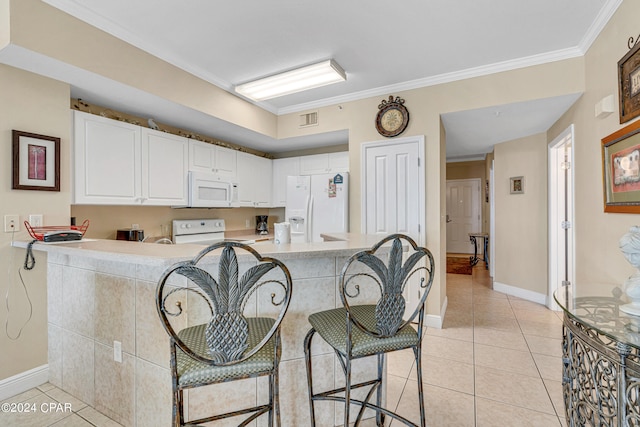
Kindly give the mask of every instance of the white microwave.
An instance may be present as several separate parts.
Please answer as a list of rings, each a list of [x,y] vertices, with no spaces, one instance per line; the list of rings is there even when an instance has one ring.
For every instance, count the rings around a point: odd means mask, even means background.
[[[237,183],[222,181],[215,175],[206,173],[190,171],[189,174],[189,207],[200,208],[207,208],[222,207],[226,208],[239,206],[238,197],[238,187]]]

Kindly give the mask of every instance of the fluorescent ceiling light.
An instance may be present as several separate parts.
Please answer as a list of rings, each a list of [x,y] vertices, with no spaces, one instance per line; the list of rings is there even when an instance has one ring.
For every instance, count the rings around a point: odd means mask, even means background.
[[[343,69],[333,60],[328,60],[319,63],[289,71],[243,84],[235,87],[236,92],[256,101],[264,100],[294,93],[335,83],[341,82],[346,80],[346,75]]]

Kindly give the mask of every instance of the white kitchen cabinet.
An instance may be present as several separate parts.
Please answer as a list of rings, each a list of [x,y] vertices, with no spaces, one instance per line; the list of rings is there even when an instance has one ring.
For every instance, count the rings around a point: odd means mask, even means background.
[[[272,202],[271,197],[272,173],[272,160],[262,157],[242,152],[237,152],[238,166],[238,195],[240,206],[257,207],[270,207]]]
[[[335,153],[319,154],[300,157],[300,175],[310,175],[337,172],[349,172],[349,156],[348,152],[337,152]]]
[[[189,171],[205,172],[212,173],[217,176],[220,181],[235,181],[238,173],[237,168],[237,151],[216,145],[194,140],[189,140]]]
[[[74,110],[74,203],[79,204],[139,204],[142,193],[141,164],[142,160],[141,139],[140,127],[127,123],[108,119],[103,117]]]
[[[300,157],[289,157],[291,158],[274,159],[272,162],[273,175],[272,196],[272,207],[282,207],[286,206],[286,190],[287,176],[295,176],[300,175]]]
[[[142,205],[185,205],[187,201],[188,144],[185,138],[82,112],[74,111],[74,204]]]
[[[146,205],[165,205],[183,206],[188,203],[188,142],[186,138],[142,127],[142,203]]]

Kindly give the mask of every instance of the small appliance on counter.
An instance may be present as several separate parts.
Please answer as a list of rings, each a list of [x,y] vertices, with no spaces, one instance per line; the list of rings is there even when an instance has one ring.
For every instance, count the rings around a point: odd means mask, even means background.
[[[256,234],[265,235],[269,234],[268,233],[268,215],[257,215],[256,218]]]
[[[144,230],[140,229],[126,228],[128,229],[118,229],[116,235],[116,240],[138,241],[140,242],[144,240]]]

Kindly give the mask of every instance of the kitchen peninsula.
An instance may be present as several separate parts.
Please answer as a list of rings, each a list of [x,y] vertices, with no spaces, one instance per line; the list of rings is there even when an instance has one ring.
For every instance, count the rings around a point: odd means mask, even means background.
[[[125,241],[88,239],[83,241],[54,244],[35,243],[33,250],[47,253],[48,337],[50,382],[126,426],[169,426],[171,422],[171,385],[168,338],[156,313],[155,296],[157,281],[165,269],[176,262],[193,258],[204,247],[197,245],[163,245]],[[280,383],[282,422],[284,426],[309,425],[303,346],[304,337],[309,328],[307,317],[310,313],[341,306],[336,284],[341,268],[349,256],[376,243],[382,236],[347,234],[326,236],[328,242],[276,245],[269,242],[259,242],[253,246],[260,254],[281,259],[290,270],[293,280],[292,300],[282,327],[283,352],[280,367]],[[266,377],[219,385],[213,391],[190,391],[188,398],[188,418],[198,417],[203,410],[243,406],[241,398],[262,401],[267,396]],[[315,370],[326,374],[318,377],[316,387],[328,389],[342,382],[340,368],[329,346],[316,339],[313,349]],[[342,407],[330,402],[323,402],[316,412],[320,426],[332,426],[341,420]],[[362,361],[365,365],[362,370],[375,375],[375,359]],[[187,286],[186,280],[174,286]],[[26,247],[24,242],[15,245]]]

